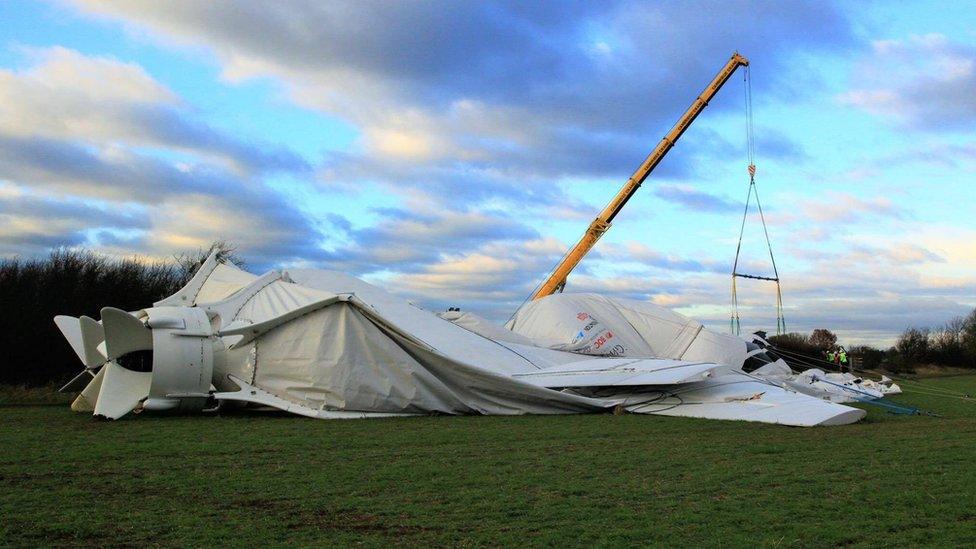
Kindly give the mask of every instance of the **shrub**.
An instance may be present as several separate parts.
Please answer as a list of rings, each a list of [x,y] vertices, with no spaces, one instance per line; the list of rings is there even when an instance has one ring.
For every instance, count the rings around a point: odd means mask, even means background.
[[[851,348],[848,353],[850,357],[859,359],[859,368],[866,370],[875,370],[887,366],[890,362],[889,354],[885,351],[866,345],[856,346]]]

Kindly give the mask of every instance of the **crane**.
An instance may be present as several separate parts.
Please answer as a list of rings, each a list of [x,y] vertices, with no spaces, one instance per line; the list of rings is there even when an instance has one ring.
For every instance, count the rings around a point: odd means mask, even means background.
[[[730,59],[656,147],[647,157],[612,200],[591,223],[578,243],[567,253],[542,285],[536,290],[531,299],[536,300],[560,291],[564,288],[568,276],[610,227],[613,220],[691,124],[707,105],[711,99],[729,79],[740,66],[747,67],[750,61],[736,51]]]

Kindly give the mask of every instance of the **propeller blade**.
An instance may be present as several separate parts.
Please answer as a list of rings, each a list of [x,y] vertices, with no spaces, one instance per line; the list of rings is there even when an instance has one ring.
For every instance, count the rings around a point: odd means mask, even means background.
[[[94,410],[94,415],[101,416],[111,419],[118,419],[135,409],[141,401],[148,397],[152,374],[148,372],[136,372],[125,368],[110,360],[100,371],[104,373]]]
[[[105,339],[107,359],[113,360],[123,355],[136,351],[152,349],[152,332],[144,323],[126,311],[110,307],[106,307],[101,310]]]
[[[93,412],[97,401],[104,376],[105,368],[101,368],[94,376],[94,377],[71,404],[71,410],[75,412]]]
[[[104,333],[102,325],[90,317],[84,316],[78,318],[62,315],[54,317],[55,323],[75,353],[87,369],[94,369],[105,363],[106,359],[103,353],[99,350],[99,346],[104,340]]]
[[[104,329],[101,323],[88,316],[81,316],[79,321],[83,343],[84,353],[84,357],[83,361],[88,369],[93,369],[105,363],[107,359],[106,355],[103,351],[104,339]]]
[[[80,319],[70,316],[60,315],[54,317],[54,322],[75,353],[84,364],[86,362],[85,357],[84,342],[82,338],[82,332],[80,323]]]

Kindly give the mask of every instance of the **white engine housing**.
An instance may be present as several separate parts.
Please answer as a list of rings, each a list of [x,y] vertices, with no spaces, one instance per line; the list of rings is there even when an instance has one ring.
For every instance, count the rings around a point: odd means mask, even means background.
[[[143,410],[168,410],[199,411],[205,407],[211,386],[214,357],[214,342],[211,322],[206,312],[199,308],[162,306],[146,309],[146,324],[152,331],[153,360],[152,365],[152,376],[148,398],[142,403]]]

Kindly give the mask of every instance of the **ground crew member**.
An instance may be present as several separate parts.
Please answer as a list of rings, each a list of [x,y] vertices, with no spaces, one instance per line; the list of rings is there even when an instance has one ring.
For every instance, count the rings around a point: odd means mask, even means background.
[[[834,351],[830,349],[827,353],[827,361],[831,363],[835,361]]]
[[[841,348],[839,355],[840,366],[842,373],[848,366],[848,359],[846,349]]]

